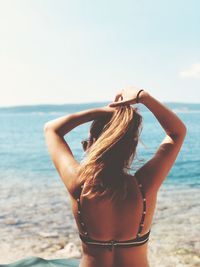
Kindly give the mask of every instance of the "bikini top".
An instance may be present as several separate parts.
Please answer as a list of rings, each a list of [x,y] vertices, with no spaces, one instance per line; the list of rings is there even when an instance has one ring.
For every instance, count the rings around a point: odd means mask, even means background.
[[[77,200],[78,208],[78,218],[83,231],[83,234],[79,232],[79,236],[81,240],[85,243],[89,245],[95,245],[107,248],[111,251],[112,251],[113,247],[129,247],[138,246],[142,245],[148,241],[150,233],[150,229],[146,234],[142,235],[141,234],[143,228],[146,212],[146,200],[145,195],[142,184],[138,181],[137,177],[136,176],[136,180],[142,196],[143,204],[143,210],[140,222],[138,229],[136,238],[128,240],[121,241],[115,240],[105,240],[105,241],[93,239],[89,237],[86,227],[85,223],[83,222],[81,210],[80,196],[76,199]],[[81,195],[83,185],[81,185],[80,195]]]

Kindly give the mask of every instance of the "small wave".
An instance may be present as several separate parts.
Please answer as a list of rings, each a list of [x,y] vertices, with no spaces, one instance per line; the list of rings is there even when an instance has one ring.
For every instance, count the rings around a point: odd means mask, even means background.
[[[12,116],[15,115],[16,117],[16,114],[20,116],[23,116],[29,114],[27,115],[32,115],[36,116],[35,115],[39,116],[54,115],[63,116],[61,115],[66,115],[69,113],[63,112],[50,112],[46,111],[48,112],[21,112],[13,113],[15,112],[3,113],[4,112],[0,113],[0,117],[1,115],[6,116],[4,115],[8,116]]]
[[[191,110],[187,108],[174,108],[173,110],[172,108],[173,112],[178,113],[200,113],[200,110]]]
[[[55,112],[57,111],[53,112],[54,111],[50,112],[31,112],[28,114],[33,115],[37,115],[41,116],[46,115],[62,115],[67,113],[61,112]],[[21,113],[24,114],[26,113]]]

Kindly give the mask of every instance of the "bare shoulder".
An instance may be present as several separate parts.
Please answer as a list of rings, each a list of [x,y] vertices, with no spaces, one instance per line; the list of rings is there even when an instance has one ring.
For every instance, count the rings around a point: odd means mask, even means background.
[[[141,168],[137,170],[134,174],[130,175],[129,176],[130,182],[131,180],[130,187],[131,185],[134,186],[136,184],[138,187],[140,183],[141,185],[142,183],[142,187],[145,192],[146,196],[151,195],[158,192],[154,192],[152,189],[151,183],[149,179],[148,180],[148,175],[145,170],[146,169]]]

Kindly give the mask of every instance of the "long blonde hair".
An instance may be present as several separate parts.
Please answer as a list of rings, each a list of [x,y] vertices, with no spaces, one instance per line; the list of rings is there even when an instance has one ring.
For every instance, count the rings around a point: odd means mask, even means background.
[[[82,161],[78,173],[80,183],[87,181],[87,192],[83,194],[86,195],[90,198],[97,196],[107,195],[112,200],[125,197],[128,189],[127,184],[124,178],[130,168],[131,163],[136,154],[136,149],[141,131],[142,117],[137,111],[137,109],[129,105],[116,107],[111,117],[105,115],[103,118],[99,118],[93,121],[90,127],[90,138],[97,140],[91,145],[87,151],[86,157]]]

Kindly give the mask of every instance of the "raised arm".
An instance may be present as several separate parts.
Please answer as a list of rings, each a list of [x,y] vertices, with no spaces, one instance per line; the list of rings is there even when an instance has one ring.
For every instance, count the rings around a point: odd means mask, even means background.
[[[172,111],[167,107],[152,96],[146,91],[143,91],[139,93],[138,102],[144,104],[154,115],[166,133],[165,137],[161,143],[154,156],[139,169],[136,173],[136,175],[141,177],[141,179],[144,179],[149,189],[157,192],[172,167],[176,159],[184,140],[186,133],[186,127],[179,117]],[[126,90],[121,93],[123,100],[121,103],[136,103],[136,96],[140,89],[132,88],[128,88],[128,94],[126,94]],[[120,96],[119,93],[115,100],[117,101]]]
[[[143,166],[139,169],[137,174],[146,175],[149,182],[149,188],[158,191],[158,190],[172,167],[175,161],[183,143],[184,139],[186,135],[186,127],[179,117],[175,113],[148,93],[146,92],[141,92],[140,99],[139,97],[139,102],[145,105],[154,115],[166,133],[165,137],[161,143],[154,156]]]
[[[101,107],[97,108],[89,109],[64,116],[58,118],[47,122],[44,126],[44,134],[49,154],[59,174],[67,188],[70,193],[73,191],[74,184],[74,177],[76,176],[76,172],[79,166],[79,162],[77,162],[69,146],[63,137],[74,128],[82,124],[90,121],[95,119],[100,116],[103,116],[109,113],[111,115],[115,108],[105,107]]]
[[[154,115],[166,133],[166,134],[172,138],[176,138],[179,137],[183,138],[183,135],[185,138],[186,131],[186,127],[185,125],[179,117],[171,110],[152,96],[148,93],[148,92],[144,91],[140,93],[139,102],[140,103],[144,104]]]

